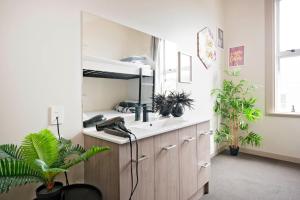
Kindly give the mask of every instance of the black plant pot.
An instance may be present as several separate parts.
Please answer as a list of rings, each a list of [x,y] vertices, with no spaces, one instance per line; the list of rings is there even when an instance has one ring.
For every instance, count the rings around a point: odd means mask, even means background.
[[[184,111],[184,106],[183,108],[182,104],[178,103],[172,108],[172,110],[171,114],[175,117],[181,117],[183,115]]]
[[[237,156],[239,153],[239,147],[237,146],[232,146],[230,145],[229,147],[230,151],[230,155],[235,156]]]
[[[171,110],[172,110],[170,106],[168,105],[162,105],[159,112],[160,114],[161,115],[165,117],[169,116],[171,114]]]
[[[91,185],[85,184],[71,184],[73,185],[65,186],[63,187],[61,191],[61,200],[97,200],[102,200],[102,194],[100,190],[96,187]]]
[[[63,184],[60,182],[55,182],[54,188],[50,191],[48,191],[45,185],[43,185],[39,186],[36,190],[36,200],[60,200],[61,198],[61,189],[63,188]]]

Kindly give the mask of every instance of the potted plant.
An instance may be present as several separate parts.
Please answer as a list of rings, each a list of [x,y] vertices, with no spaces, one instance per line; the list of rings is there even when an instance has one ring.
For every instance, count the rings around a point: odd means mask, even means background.
[[[216,96],[216,100],[214,108],[215,113],[221,116],[222,122],[219,129],[216,131],[215,138],[216,143],[228,142],[230,150],[231,155],[238,155],[239,149],[239,144],[246,145],[259,146],[262,141],[262,137],[258,134],[250,130],[249,129],[249,123],[258,120],[261,116],[261,111],[255,107],[256,99],[253,94],[255,87],[244,80],[224,80],[223,85],[221,89],[213,89],[212,94]],[[226,73],[233,79],[239,76],[239,71],[232,71]]]
[[[53,200],[60,199],[60,191],[62,187],[62,183],[56,182],[55,181],[56,176],[66,171],[71,167],[90,158],[98,153],[108,150],[108,147],[101,147],[95,146],[87,150],[79,145],[72,145],[71,141],[63,138],[57,139],[49,130],[45,129],[37,133],[32,133],[26,136],[20,147],[13,144],[8,144],[0,145],[0,193],[8,192],[10,188],[31,183],[36,183],[40,182],[44,184],[36,189],[37,199],[49,199]]]
[[[183,114],[186,106],[187,107],[190,109],[194,108],[193,107],[193,104],[194,100],[190,98],[190,94],[185,93],[187,92],[181,91],[183,92],[171,92],[168,97],[172,103],[173,104],[172,108],[171,113],[174,117],[181,117]]]
[[[155,94],[154,97],[153,101],[154,103],[154,111],[156,112],[158,111],[160,115],[166,117],[170,115],[172,109],[173,103],[168,97],[165,92],[161,94]]]

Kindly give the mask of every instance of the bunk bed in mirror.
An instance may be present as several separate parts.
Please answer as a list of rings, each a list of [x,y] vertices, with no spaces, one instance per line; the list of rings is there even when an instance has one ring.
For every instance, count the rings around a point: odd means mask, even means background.
[[[146,104],[150,110],[153,110],[153,100],[155,92],[155,71],[151,65],[146,65],[137,63],[127,62],[96,57],[84,56],[82,62],[82,71],[83,77],[101,78],[129,80],[136,79],[136,83],[138,84],[138,105]]]

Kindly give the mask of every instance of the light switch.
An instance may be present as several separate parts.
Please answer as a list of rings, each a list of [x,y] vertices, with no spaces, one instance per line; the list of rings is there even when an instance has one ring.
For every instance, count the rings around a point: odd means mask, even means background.
[[[54,125],[58,124],[57,123],[56,117],[58,117],[59,124],[63,124],[64,118],[64,107],[62,106],[50,106],[50,124]]]

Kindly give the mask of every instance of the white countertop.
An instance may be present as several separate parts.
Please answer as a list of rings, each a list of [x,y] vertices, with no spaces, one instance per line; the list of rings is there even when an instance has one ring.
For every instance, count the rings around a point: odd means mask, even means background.
[[[167,132],[186,127],[211,120],[206,117],[192,114],[190,115],[185,115],[181,117],[177,118],[169,117],[171,118],[162,118],[148,122],[140,122],[142,121],[135,122],[133,121],[125,122],[126,127],[131,130],[132,133],[136,135],[137,139],[138,140],[149,137],[161,134]],[[124,144],[130,141],[129,139],[108,134],[103,131],[97,131],[95,127],[89,128],[84,128],[82,132],[83,134],[87,135],[104,140],[118,144]]]

